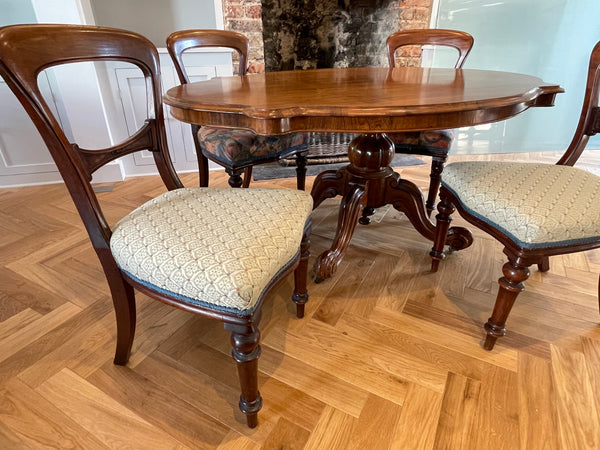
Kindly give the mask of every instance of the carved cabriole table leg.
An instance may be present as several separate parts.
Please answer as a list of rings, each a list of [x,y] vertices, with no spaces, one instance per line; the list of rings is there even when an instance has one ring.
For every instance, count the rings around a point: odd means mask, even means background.
[[[365,187],[357,184],[352,184],[348,189],[341,202],[336,233],[331,249],[322,253],[317,259],[315,265],[315,274],[314,281],[318,283],[332,276],[344,255],[357,224],[359,216],[366,204]]]

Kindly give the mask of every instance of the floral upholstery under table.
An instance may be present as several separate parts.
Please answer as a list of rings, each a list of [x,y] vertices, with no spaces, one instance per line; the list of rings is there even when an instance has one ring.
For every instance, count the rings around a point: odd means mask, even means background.
[[[425,154],[436,153],[447,153],[451,146],[454,135],[453,130],[434,130],[432,131],[398,132],[386,133],[389,138],[400,148],[404,146],[410,146],[412,151],[412,147],[423,147],[426,149]],[[416,150],[414,154],[421,154],[423,153]]]
[[[261,136],[247,130],[210,127],[201,127],[198,133],[198,139],[204,155],[226,167],[233,169],[240,168],[255,164],[262,160],[271,161],[298,153],[305,150],[307,146],[307,133],[291,133],[279,136]]]

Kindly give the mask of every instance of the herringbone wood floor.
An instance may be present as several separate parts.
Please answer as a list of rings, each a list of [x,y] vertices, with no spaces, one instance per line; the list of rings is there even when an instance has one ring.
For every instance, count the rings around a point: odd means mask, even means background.
[[[380,208],[370,226],[358,228],[347,255],[334,278],[319,285],[309,283],[310,297],[305,320],[295,319],[291,302],[292,280],[287,278],[264,305],[260,386],[265,401],[257,429],[249,430],[237,408],[238,384],[234,363],[229,355],[229,339],[221,324],[170,308],[138,294],[138,329],[130,362],[125,368],[112,365],[115,336],[114,319],[107,286],[89,241],[63,186],[59,185],[0,190],[0,448],[102,448],[357,449],[569,449],[600,448],[600,334],[597,292],[600,251],[552,258],[550,273],[533,272],[509,319],[509,331],[492,352],[481,350],[482,325],[491,311],[503,257],[500,245],[478,231],[472,248],[450,255],[437,274],[428,273],[430,243],[413,231],[404,216],[392,209]],[[116,184],[114,191],[99,194],[111,223],[142,202],[163,191],[158,177],[143,177]],[[314,212],[313,256],[329,246],[334,231],[338,200],[330,200]],[[402,169],[402,175],[426,187],[428,165]],[[294,187],[293,179],[256,183],[252,185]],[[210,185],[225,185],[225,176],[213,171]],[[531,158],[553,162],[557,155],[539,154]],[[597,167],[598,156],[592,156],[583,167]],[[195,175],[185,175],[186,185],[196,185]]]

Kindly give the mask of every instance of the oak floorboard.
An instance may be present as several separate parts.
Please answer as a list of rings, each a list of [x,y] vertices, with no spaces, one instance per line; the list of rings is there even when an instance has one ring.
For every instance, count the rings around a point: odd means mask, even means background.
[[[0,442],[4,442],[3,449],[21,448],[70,448],[103,449],[111,448],[104,441],[91,433],[79,422],[68,416],[61,406],[44,397],[41,393],[33,390],[18,380],[13,378],[0,389],[0,436]],[[17,442],[7,442],[3,440],[11,435]],[[94,417],[85,417],[86,421],[94,420]],[[10,430],[10,434],[5,434],[3,428]]]
[[[593,392],[594,388],[589,377],[586,365],[586,361],[582,349],[579,351],[552,345],[552,366],[553,376],[556,385],[559,432],[560,441],[563,448],[592,449],[600,448],[600,415],[596,405]]]
[[[600,318],[597,295],[600,249],[573,255],[551,257],[549,273],[532,270],[507,322],[507,333],[490,353],[479,347],[484,335],[482,327],[493,307],[505,257],[501,245],[454,214],[453,224],[473,229],[474,246],[448,255],[436,274],[430,273],[430,243],[416,232],[403,214],[390,207],[378,208],[369,226],[359,226],[334,277],[319,284],[309,280],[309,298],[304,319],[296,319],[291,275],[282,281],[265,300],[260,328],[262,335],[258,385],[264,400],[256,429],[248,429],[238,408],[239,382],[231,352],[230,335],[219,321],[194,316],[137,294],[137,330],[128,366],[113,366],[116,331],[113,308],[104,274],[64,185],[0,189],[0,449],[95,448],[318,449],[461,449],[501,448],[527,450],[600,448]],[[114,190],[97,194],[110,224],[165,189],[156,175],[114,183]],[[328,199],[314,212],[310,265],[332,243],[340,199]],[[556,153],[537,154],[451,156],[450,161],[503,159],[554,162]],[[397,169],[424,189],[429,183],[429,158],[424,165]],[[295,178],[252,182],[252,187],[295,188]],[[597,171],[600,152],[588,152],[577,166]],[[227,187],[227,177],[223,171],[212,171],[209,185]],[[197,173],[182,174],[185,186],[197,186]],[[308,190],[315,177],[307,177]]]
[[[176,441],[190,448],[213,448],[218,445],[229,431],[228,427],[189,404],[186,400],[171,394],[161,385],[155,383],[136,372],[126,367],[118,367],[108,362],[103,368],[91,374],[87,379],[97,389],[113,399],[119,399],[119,403],[125,408],[151,425],[170,436]]]
[[[442,397],[441,393],[435,392],[416,384],[411,384],[409,388],[405,403],[402,408],[401,414],[395,432],[391,447],[395,449],[409,448],[422,449],[428,449],[433,447],[442,403]]]
[[[295,423],[282,417],[277,423],[274,428],[265,441],[262,446],[262,450],[277,450],[281,449],[292,450],[302,450],[311,435],[310,431],[299,426]]]
[[[518,420],[519,414],[517,373],[495,366],[491,366],[487,377],[482,381],[479,393],[476,415],[477,426],[473,429],[477,439],[476,448],[483,448],[488,446],[490,442],[494,442],[494,447],[500,449],[512,449],[519,448],[520,443],[519,424]]]
[[[351,437],[353,434],[357,419],[331,407],[326,407],[317,425],[313,431],[308,441],[304,447],[305,450],[320,450],[324,449],[337,450],[347,449],[351,442]]]
[[[433,448],[438,449],[456,449],[477,450],[476,433],[476,416],[481,382],[462,375],[449,372],[440,408],[440,414],[435,436]]]
[[[362,411],[353,429],[353,433],[350,439],[348,449],[361,450],[369,448],[383,450],[403,447],[395,447],[393,442],[395,433],[399,428],[398,424],[403,410],[401,406],[375,395],[369,395]]]
[[[66,369],[48,379],[35,390],[60,410],[74,422],[84,429],[107,447],[115,449],[130,448],[180,448],[181,444],[175,439],[149,423],[116,400],[110,397],[85,380]],[[127,435],[123,434],[122,429],[127,429]]]
[[[520,431],[520,447],[524,449],[557,450],[561,448],[559,440],[555,431],[558,427],[558,420],[556,406],[556,392],[552,375],[552,367],[549,361],[523,353],[519,357],[519,364],[517,373],[518,381],[519,407],[519,417],[524,419],[519,421]]]

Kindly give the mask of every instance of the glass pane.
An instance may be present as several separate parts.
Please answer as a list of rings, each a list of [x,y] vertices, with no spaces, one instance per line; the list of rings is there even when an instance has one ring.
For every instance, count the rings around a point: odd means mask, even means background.
[[[0,0],[0,11],[2,12],[0,15],[0,26],[23,23],[36,23],[37,21],[35,13],[31,1],[27,0]]]
[[[539,77],[547,82],[560,84],[567,91],[557,96],[555,107],[549,108],[533,108],[516,117],[496,124],[460,130],[455,141],[453,153],[561,151],[566,149],[575,130],[580,113],[586,79],[589,57],[593,47],[600,39],[600,28],[597,21],[600,16],[600,0],[503,0],[491,2],[487,0],[439,0],[437,28],[448,28],[466,31],[474,36],[475,43],[464,67],[525,73]],[[600,135],[590,140],[588,148],[600,149]]]

